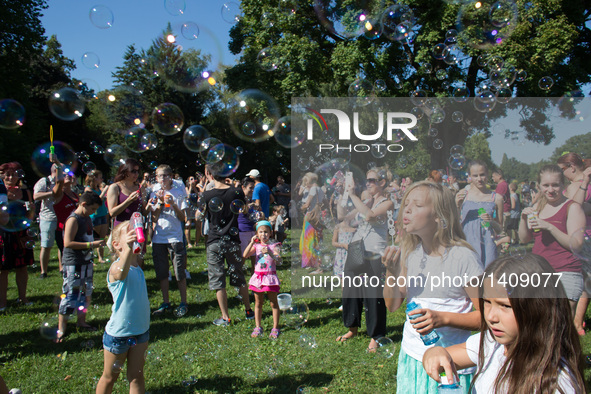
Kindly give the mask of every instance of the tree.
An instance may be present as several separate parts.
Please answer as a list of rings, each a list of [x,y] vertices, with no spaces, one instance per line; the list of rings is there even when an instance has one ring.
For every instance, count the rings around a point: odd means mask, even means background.
[[[589,158],[591,155],[591,132],[581,135],[572,137],[567,139],[565,143],[556,149],[550,159],[550,162],[556,163],[558,158],[566,152],[573,152],[579,154],[583,158]]]
[[[508,182],[516,181],[521,182],[530,179],[530,165],[523,163],[518,160],[514,158],[508,158],[506,154],[504,154],[499,168],[503,171],[504,177]]]
[[[466,139],[465,144],[465,157],[471,160],[480,160],[486,163],[489,169],[495,168],[491,158],[491,152],[488,141],[485,134],[481,133],[477,133],[470,136]]]
[[[385,5],[380,1],[336,1],[320,0],[294,3],[288,0],[277,3],[270,0],[246,0],[241,3],[244,16],[231,30],[230,51],[240,55],[240,62],[227,70],[227,84],[234,92],[248,88],[258,88],[272,95],[287,114],[290,97],[366,95],[408,97],[411,93],[433,97],[458,96],[480,96],[486,105],[489,98],[497,106],[485,105],[481,112],[474,111],[450,131],[440,130],[439,138],[449,145],[463,144],[465,138],[474,132],[475,125],[487,133],[491,121],[518,105],[503,98],[509,96],[533,97],[544,95],[557,97],[567,92],[580,89],[590,81],[591,64],[584,60],[590,58],[591,36],[586,25],[590,15],[588,2],[562,0],[517,2],[501,2],[501,10],[493,8],[493,0],[461,3],[436,1],[410,0],[404,4]],[[554,136],[551,128],[546,126],[545,107],[527,109],[531,114],[522,125],[529,140],[549,144]],[[421,163],[432,168],[441,168],[447,164],[448,149],[434,149],[435,138],[423,140],[423,148],[430,152],[431,163]],[[449,103],[426,100],[421,105],[430,118],[436,109]],[[554,83],[547,91],[539,89],[538,80],[550,75]],[[520,71],[524,69],[528,76],[521,82],[513,82],[526,74]],[[460,27],[455,25],[458,19],[462,22]]]

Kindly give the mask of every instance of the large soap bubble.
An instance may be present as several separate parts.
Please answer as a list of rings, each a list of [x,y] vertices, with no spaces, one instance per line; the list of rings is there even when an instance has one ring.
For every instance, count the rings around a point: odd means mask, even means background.
[[[106,148],[104,155],[104,160],[109,166],[118,167],[123,164],[124,164],[128,157],[127,153],[123,147],[117,144],[112,144]]]
[[[154,140],[155,136],[143,128],[135,126],[129,129],[125,134],[125,143],[127,148],[134,152],[138,153],[142,153],[147,151],[151,149],[154,145]],[[157,142],[155,144],[157,147]]]
[[[103,5],[95,5],[90,9],[89,14],[89,18],[92,24],[96,27],[102,29],[107,29],[112,27],[114,19],[112,11],[107,7]]]
[[[517,6],[513,0],[501,0],[497,1],[487,0],[471,0],[462,4],[457,16],[457,41],[460,46],[483,49],[502,44],[511,34],[514,30],[517,24],[518,13]]]
[[[186,8],[186,4],[185,0],[164,0],[164,5],[165,9],[170,15],[175,16],[183,15],[185,11]]]
[[[204,161],[208,164],[213,164],[218,162],[224,157],[225,145],[219,140],[213,137],[210,137],[203,140],[200,147],[200,155]]]
[[[273,130],[274,132],[274,137],[280,146],[287,148],[294,148],[300,145],[304,142],[305,138],[305,134],[304,130],[293,130],[291,126],[291,116],[284,116],[279,119],[276,124]]]
[[[259,142],[270,138],[274,135],[273,128],[280,117],[280,111],[278,106],[274,99],[267,94],[257,89],[250,89],[239,92],[234,98],[230,111],[229,121],[230,126],[235,135],[243,140],[251,142]]]
[[[47,142],[38,146],[33,152],[31,159],[31,166],[36,174],[41,177],[47,176],[51,174],[51,168],[52,164],[49,160],[49,156],[51,143]],[[73,149],[67,144],[57,140],[53,142],[54,148],[54,152],[60,162],[74,172],[78,164],[76,155]]]
[[[27,211],[26,206],[24,201],[16,200],[12,200],[0,205],[0,212],[2,216],[8,215],[8,222],[5,224],[0,226],[1,229],[8,232],[15,232],[22,231],[27,229],[31,226],[32,220],[27,217]]]
[[[240,163],[239,156],[236,151],[232,146],[223,143],[223,153],[222,157],[218,161],[211,165],[210,170],[213,175],[224,177],[227,177],[236,172],[238,168]]]
[[[153,128],[160,134],[168,136],[176,134],[181,131],[184,124],[184,116],[179,107],[171,103],[164,103],[157,106],[153,111],[151,117]]]
[[[70,121],[78,119],[83,116],[85,109],[84,101],[77,91],[71,88],[66,87],[58,90],[52,93],[49,98],[49,108],[52,114],[58,118],[65,121]]]
[[[4,99],[0,101],[0,128],[11,129],[15,129],[23,125],[25,120],[25,108],[18,102],[12,99]]]
[[[283,319],[286,326],[294,328],[299,328],[308,321],[309,315],[309,309],[306,303],[302,301],[298,302],[291,301],[293,302],[288,308],[283,311]]]

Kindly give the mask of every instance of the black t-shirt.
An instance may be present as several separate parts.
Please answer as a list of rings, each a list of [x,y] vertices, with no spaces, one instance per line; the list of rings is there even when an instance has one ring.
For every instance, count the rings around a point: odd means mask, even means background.
[[[229,239],[235,242],[240,242],[238,231],[238,215],[232,212],[231,208],[233,200],[239,200],[245,203],[245,196],[242,190],[232,187],[225,189],[214,189],[203,192],[199,204],[206,203],[206,214],[209,221],[209,231],[207,241],[208,245],[218,241],[224,236],[229,236]],[[221,200],[221,209],[219,209],[220,205]]]

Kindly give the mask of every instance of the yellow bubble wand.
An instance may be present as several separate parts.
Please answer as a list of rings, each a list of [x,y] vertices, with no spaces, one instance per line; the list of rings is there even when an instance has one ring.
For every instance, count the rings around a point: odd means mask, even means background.
[[[50,126],[50,156],[54,154],[53,136],[53,128],[51,124]]]

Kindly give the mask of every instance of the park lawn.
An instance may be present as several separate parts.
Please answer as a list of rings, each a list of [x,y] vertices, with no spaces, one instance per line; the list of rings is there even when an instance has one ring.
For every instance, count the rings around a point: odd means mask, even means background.
[[[152,393],[197,392],[203,393],[234,392],[293,393],[303,387],[303,392],[394,392],[396,387],[396,364],[404,319],[403,310],[388,314],[388,337],[395,342],[395,355],[390,358],[365,352],[369,341],[362,326],[361,335],[344,343],[336,343],[335,338],[347,331],[342,325],[339,299],[315,298],[304,299],[310,309],[308,321],[299,329],[285,327],[278,341],[267,338],[272,324],[269,304],[265,304],[264,317],[265,337],[257,339],[249,338],[255,322],[245,319],[242,302],[236,298],[236,290],[229,287],[229,304],[233,324],[226,328],[214,326],[211,321],[220,316],[214,291],[208,291],[204,245],[188,250],[188,267],[192,277],[188,282],[189,314],[179,319],[171,313],[164,317],[152,319],[150,330],[151,338],[145,366],[146,390]],[[61,282],[57,268],[57,256],[54,247],[48,279],[38,279],[39,268],[30,268],[28,295],[34,306],[17,306],[12,303],[17,297],[14,275],[9,276],[9,309],[0,316],[0,374],[11,388],[18,387],[25,393],[92,393],[103,369],[102,332],[109,318],[112,299],[106,285],[107,265],[96,265],[92,304],[88,309],[87,322],[101,328],[96,332],[77,332],[73,320],[68,327],[68,335],[63,344],[55,344],[40,335],[39,330],[41,323],[57,316],[56,302],[61,294]],[[150,250],[147,251],[145,273],[152,310],[161,303],[160,289],[154,274]],[[278,268],[283,292],[290,292],[290,266],[289,261]],[[128,393],[128,385],[123,372],[113,390],[117,393]],[[303,334],[313,337],[317,344],[316,348],[300,346],[300,338]],[[171,287],[171,302],[177,307],[180,300],[173,280]],[[587,355],[591,349],[591,334],[582,338],[583,350]],[[589,368],[586,372],[586,381],[591,378]],[[331,239],[325,235],[325,243]]]

